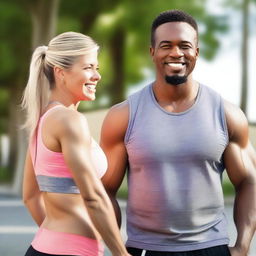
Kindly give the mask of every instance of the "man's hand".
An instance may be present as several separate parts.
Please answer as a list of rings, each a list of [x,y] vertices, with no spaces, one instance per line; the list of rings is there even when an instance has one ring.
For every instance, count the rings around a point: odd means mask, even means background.
[[[248,256],[247,252],[246,252],[240,248],[239,248],[235,246],[233,247],[229,247],[230,252],[231,256]]]

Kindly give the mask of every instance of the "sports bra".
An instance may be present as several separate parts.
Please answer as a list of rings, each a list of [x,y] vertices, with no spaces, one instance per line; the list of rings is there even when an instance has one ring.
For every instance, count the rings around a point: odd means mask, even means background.
[[[80,192],[73,179],[72,174],[70,170],[64,161],[64,157],[62,152],[55,152],[48,149],[43,142],[42,137],[42,125],[44,120],[52,110],[58,107],[64,107],[61,105],[56,105],[44,113],[40,118],[38,124],[38,128],[36,133],[32,139],[29,147],[33,165],[36,177],[39,187],[40,191],[43,191],[57,193],[63,193],[76,194],[80,193]],[[91,158],[96,171],[99,178],[103,176],[106,171],[107,167],[107,160],[105,154],[95,140],[92,137],[91,152]]]

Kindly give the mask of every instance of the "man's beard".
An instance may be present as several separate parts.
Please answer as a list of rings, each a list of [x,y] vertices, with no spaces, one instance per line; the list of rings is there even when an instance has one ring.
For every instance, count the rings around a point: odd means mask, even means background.
[[[165,79],[168,84],[176,86],[184,83],[187,81],[187,76],[180,76],[176,75],[168,76],[166,74]]]

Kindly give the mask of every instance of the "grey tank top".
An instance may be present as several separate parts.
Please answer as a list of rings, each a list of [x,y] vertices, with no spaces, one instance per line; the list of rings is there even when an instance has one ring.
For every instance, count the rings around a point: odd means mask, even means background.
[[[166,251],[182,251],[195,250],[229,243],[227,232],[227,222],[224,212],[224,203],[222,187],[222,174],[224,169],[223,158],[223,153],[228,143],[228,136],[222,98],[210,88],[201,84],[198,93],[196,100],[192,107],[182,113],[171,113],[164,110],[157,102],[154,96],[152,83],[128,98],[130,116],[125,138],[125,143],[128,154],[129,167],[128,174],[127,231],[128,237],[127,246],[149,250]]]

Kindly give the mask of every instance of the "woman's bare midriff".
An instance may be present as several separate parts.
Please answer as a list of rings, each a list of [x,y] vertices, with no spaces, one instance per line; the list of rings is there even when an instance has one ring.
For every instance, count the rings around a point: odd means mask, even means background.
[[[95,229],[89,216],[83,200],[80,194],[65,194],[44,192],[43,193],[46,211],[46,217],[42,225],[42,227],[55,231],[60,232],[64,232],[71,233],[84,236],[92,239],[101,240],[100,236],[96,229]]]

